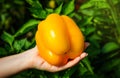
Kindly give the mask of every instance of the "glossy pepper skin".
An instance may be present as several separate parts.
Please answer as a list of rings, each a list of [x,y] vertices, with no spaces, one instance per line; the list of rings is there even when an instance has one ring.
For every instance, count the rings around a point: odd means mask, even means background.
[[[67,63],[69,59],[73,59],[78,56],[83,52],[84,48],[84,37],[82,33],[78,27],[75,23],[70,17],[63,15],[59,16],[61,15],[55,14],[52,14],[48,15],[46,19],[42,21],[38,24],[38,29],[36,33],[35,40],[36,38],[36,42],[39,52],[40,56],[44,59],[49,63],[56,66],[60,66],[65,64]]]

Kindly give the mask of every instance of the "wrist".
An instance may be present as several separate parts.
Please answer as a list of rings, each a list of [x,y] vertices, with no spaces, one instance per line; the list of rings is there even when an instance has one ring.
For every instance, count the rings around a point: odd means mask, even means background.
[[[25,65],[25,66],[27,69],[36,67],[34,66],[36,57],[38,53],[37,54],[38,50],[36,46],[35,47],[24,52],[24,54],[23,58],[26,57],[26,59],[24,60],[26,64]]]

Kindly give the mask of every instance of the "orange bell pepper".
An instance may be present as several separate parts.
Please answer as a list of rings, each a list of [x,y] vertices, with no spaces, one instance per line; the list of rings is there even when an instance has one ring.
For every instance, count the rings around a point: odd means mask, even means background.
[[[73,59],[78,56],[83,52],[84,48],[84,37],[82,33],[78,27],[75,23],[70,17],[63,15],[59,16],[61,15],[55,14],[51,14],[47,16],[47,18],[39,23],[37,32],[36,33],[36,37],[35,35],[36,42],[39,52],[40,56],[44,59],[49,63],[53,65],[59,66],[63,65],[67,63],[69,59]]]

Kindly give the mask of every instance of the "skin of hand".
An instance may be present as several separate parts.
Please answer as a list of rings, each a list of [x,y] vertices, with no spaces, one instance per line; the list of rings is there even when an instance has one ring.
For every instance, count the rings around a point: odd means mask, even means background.
[[[31,68],[35,68],[41,70],[52,72],[56,72],[64,70],[73,66],[77,64],[77,63],[88,55],[87,53],[83,52],[81,55],[70,61],[66,64],[62,66],[54,66],[48,63],[42,58],[40,56],[38,52],[37,46],[35,46],[35,47],[24,52],[17,54],[1,58],[0,59],[0,78],[3,77],[7,77],[11,75],[15,74],[21,71]],[[90,43],[85,43],[85,49],[89,44]]]

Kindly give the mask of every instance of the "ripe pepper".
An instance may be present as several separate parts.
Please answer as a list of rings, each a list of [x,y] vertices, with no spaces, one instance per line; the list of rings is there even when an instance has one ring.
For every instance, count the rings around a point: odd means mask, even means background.
[[[46,19],[42,21],[38,24],[38,29],[36,33],[35,40],[36,38],[36,42],[39,52],[40,56],[44,59],[49,63],[53,65],[59,66],[63,65],[67,63],[69,59],[73,59],[78,56],[83,52],[84,48],[84,37],[82,33],[78,27],[75,23],[70,17],[63,15],[53,14],[49,14],[51,15],[48,15]]]

